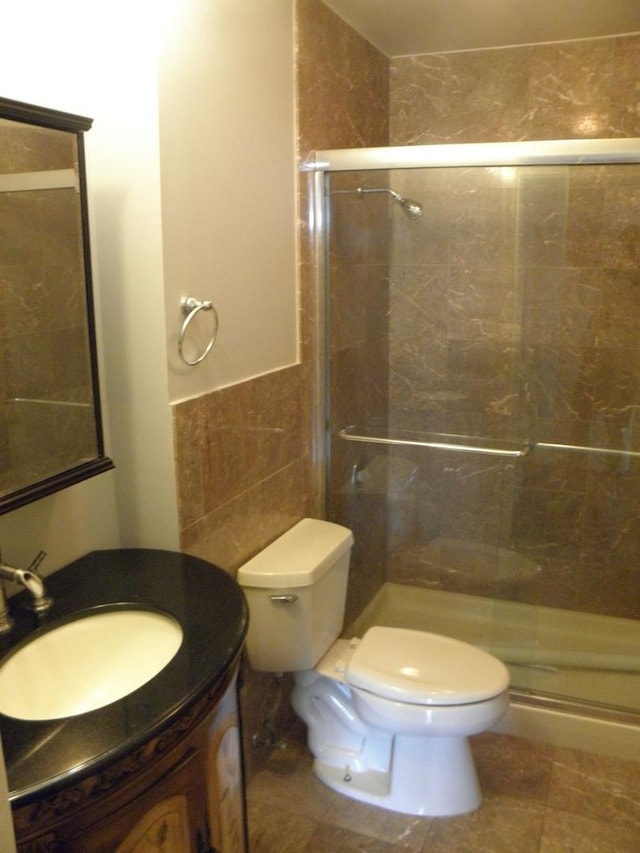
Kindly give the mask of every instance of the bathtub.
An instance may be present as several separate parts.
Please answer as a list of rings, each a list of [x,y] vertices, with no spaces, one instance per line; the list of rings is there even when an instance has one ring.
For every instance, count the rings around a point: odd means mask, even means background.
[[[370,603],[343,634],[348,637],[360,636],[372,625],[412,628],[452,636],[490,651],[505,662],[510,670],[512,686],[510,708],[494,731],[545,741],[556,746],[582,749],[626,759],[640,760],[640,625],[637,621],[517,603],[467,594],[427,589],[386,582]]]

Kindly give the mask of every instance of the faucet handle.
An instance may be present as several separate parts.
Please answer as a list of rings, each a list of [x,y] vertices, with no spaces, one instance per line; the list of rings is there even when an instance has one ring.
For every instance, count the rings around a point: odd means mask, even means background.
[[[28,568],[28,571],[33,572],[31,573],[37,574],[37,570],[40,565],[46,557],[46,552],[42,549],[36,556]]]
[[[24,605],[25,609],[30,610],[40,615],[46,614],[53,603],[53,599],[47,593],[42,579],[37,570],[40,565],[46,556],[46,552],[42,549],[36,556],[28,568],[24,572],[26,579],[25,586],[32,593],[32,598]]]

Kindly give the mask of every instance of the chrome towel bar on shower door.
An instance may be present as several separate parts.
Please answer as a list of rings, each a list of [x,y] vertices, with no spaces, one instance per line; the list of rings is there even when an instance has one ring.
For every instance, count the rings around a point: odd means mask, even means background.
[[[473,440],[482,441],[486,439],[446,434],[428,434],[434,437],[427,439],[408,439],[363,435],[355,432],[356,427],[351,426],[339,430],[338,438],[348,441],[400,446],[422,447],[457,452],[462,452],[482,454],[505,457],[522,457],[526,456],[535,449],[594,454],[601,454],[619,457],[640,458],[640,451],[562,444],[558,443],[526,441],[520,442],[516,448],[479,445],[465,443]],[[439,439],[455,439],[455,441],[444,441]]]
[[[451,441],[415,439],[407,439],[380,437],[356,434],[351,426],[338,431],[338,437],[345,440],[366,443],[374,443],[397,446],[411,446],[431,448],[457,452],[475,453],[505,457],[521,457],[530,453],[534,446],[527,441],[515,448],[495,446],[474,445],[460,441]],[[467,442],[473,438],[469,436],[442,435],[441,438],[452,439],[463,439]]]

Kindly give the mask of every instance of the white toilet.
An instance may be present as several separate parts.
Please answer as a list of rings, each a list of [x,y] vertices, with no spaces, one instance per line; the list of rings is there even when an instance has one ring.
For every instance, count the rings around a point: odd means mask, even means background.
[[[384,627],[371,627],[361,639],[337,639],[342,628],[353,535],[347,528],[328,522],[305,518],[239,569],[238,580],[246,592],[250,614],[247,648],[250,664],[258,671],[294,671],[293,707],[308,726],[308,742],[314,757],[314,772],[325,784],[349,797],[402,813],[435,816],[461,814],[478,808],[481,797],[467,736],[487,730],[501,718],[508,706],[508,670],[498,659],[468,644],[426,632]]]

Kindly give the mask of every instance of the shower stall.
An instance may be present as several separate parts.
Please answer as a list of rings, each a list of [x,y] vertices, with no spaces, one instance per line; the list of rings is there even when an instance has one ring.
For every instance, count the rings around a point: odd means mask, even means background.
[[[318,152],[307,165],[313,187],[311,211],[316,237],[322,374],[317,436],[319,453],[326,461],[326,516],[353,529],[355,538],[346,622],[354,635],[372,624],[397,625],[448,634],[490,650],[510,667],[514,705],[611,721],[640,736],[640,731],[640,611],[640,139],[619,139],[419,146]]]

